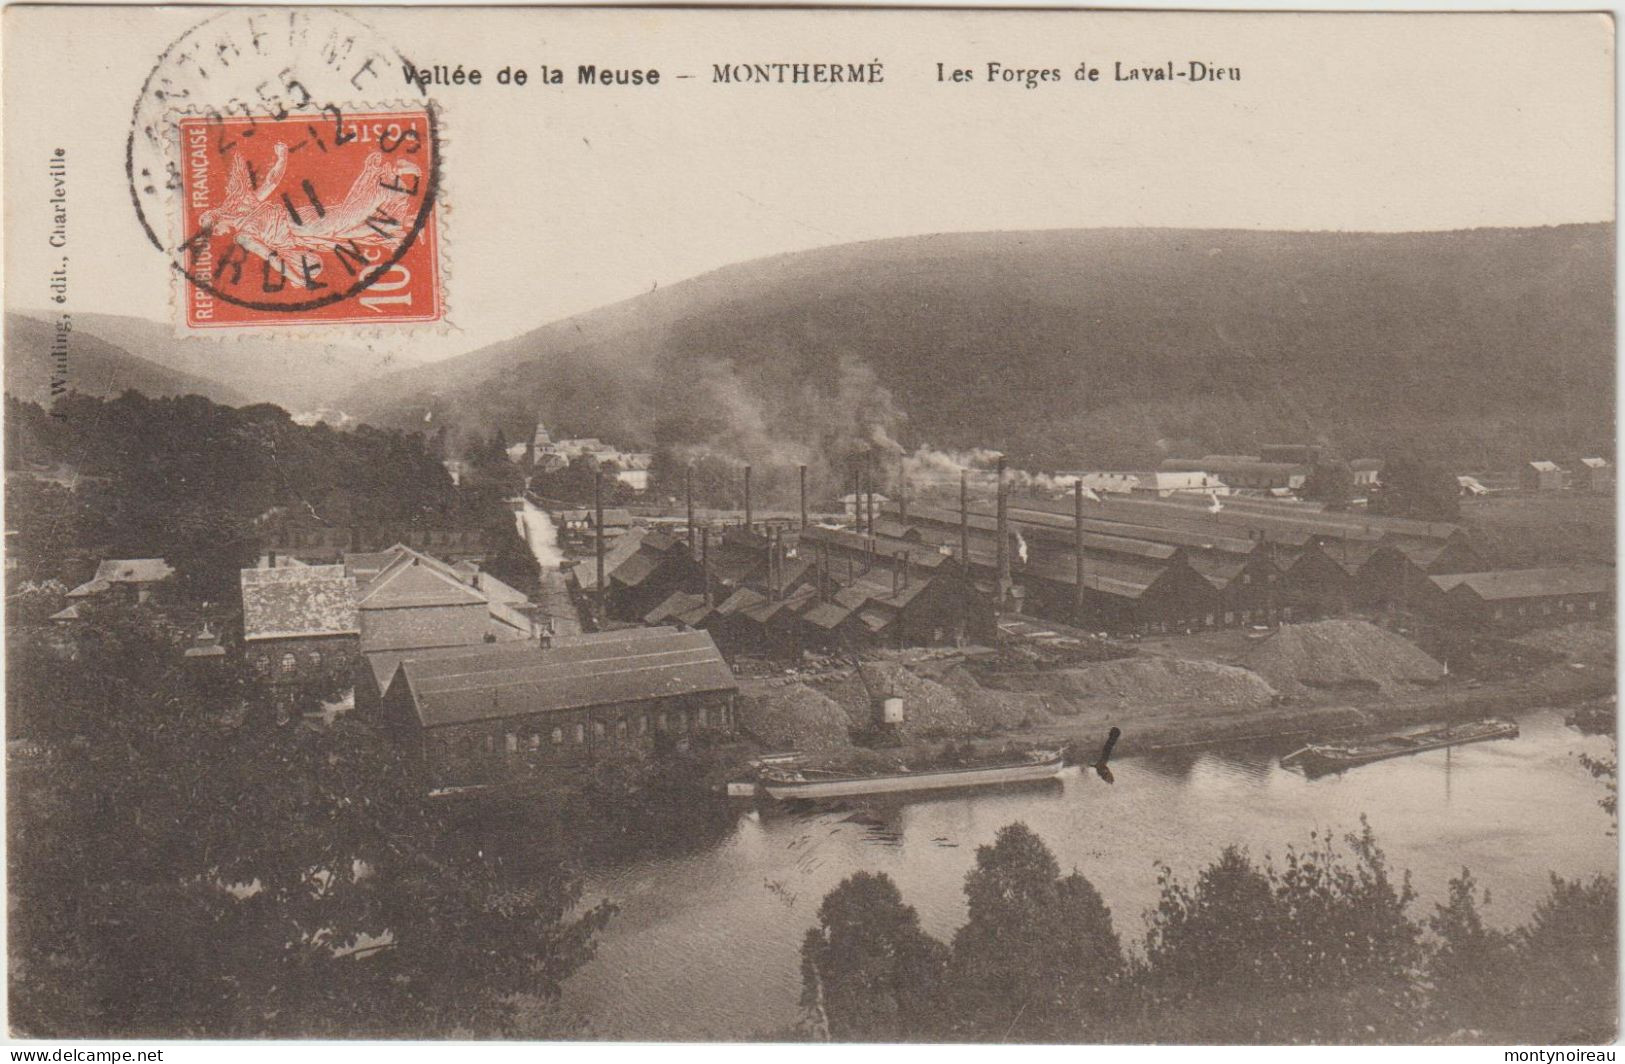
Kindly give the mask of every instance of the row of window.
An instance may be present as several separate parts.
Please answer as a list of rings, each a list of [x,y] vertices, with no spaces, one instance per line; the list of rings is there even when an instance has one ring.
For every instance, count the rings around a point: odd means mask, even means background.
[[[726,704],[710,709],[701,705],[690,714],[687,710],[645,712],[613,721],[593,720],[590,725],[595,743],[607,741],[613,733],[614,741],[623,742],[633,735],[646,737],[652,726],[656,731],[683,734],[713,726],[724,728],[730,725],[730,713]],[[545,743],[553,747],[586,744],[589,725],[586,721],[554,726],[548,733],[536,732],[527,733],[511,732],[486,734],[478,745],[486,755],[519,753],[522,749],[529,752],[541,751]],[[460,743],[464,756],[472,756],[477,746],[473,737],[465,737]]]
[[[1284,606],[1277,610],[1259,609],[1255,610],[1227,611],[1222,614],[1222,622],[1224,626],[1247,625],[1255,623],[1270,623],[1276,620],[1289,621],[1293,619],[1293,607]],[[1195,617],[1153,622],[1140,626],[1143,630],[1159,633],[1175,632],[1191,629],[1216,627],[1221,615],[1212,612]]]
[[[1558,604],[1548,600],[1543,600],[1538,605],[1538,611],[1533,604],[1519,603],[1513,607],[1495,606],[1491,614],[1495,620],[1504,619],[1509,615],[1523,617],[1537,613],[1546,617],[1556,613]],[[1562,612],[1571,614],[1577,612],[1579,605],[1571,600],[1561,602]],[[1584,603],[1586,612],[1596,613],[1599,608],[1598,601],[1593,599]]]
[[[276,663],[279,676],[296,675],[299,669],[299,658],[293,651],[282,653]],[[270,656],[262,653],[254,655],[251,660],[256,673],[262,676],[270,675],[273,661]],[[311,650],[305,656],[311,670],[319,670],[322,666],[324,658],[320,651]]]

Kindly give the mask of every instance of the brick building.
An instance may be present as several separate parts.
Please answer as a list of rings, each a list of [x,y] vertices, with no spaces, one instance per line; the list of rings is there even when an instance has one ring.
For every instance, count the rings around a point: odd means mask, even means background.
[[[532,636],[532,621],[523,609],[529,605],[523,594],[467,562],[451,565],[399,543],[386,552],[345,555],[345,569],[356,580],[361,656],[356,668],[355,695],[357,709],[370,710],[377,704],[400,659],[412,652],[526,640]]]
[[[383,714],[441,787],[481,786],[516,780],[541,780],[616,753],[652,749],[660,736],[676,742],[703,732],[732,734],[738,684],[708,633],[664,628],[641,628],[564,638],[547,647],[519,644],[427,652],[402,659],[383,699]]]
[[[355,582],[340,564],[242,570],[240,575],[243,609],[244,655],[255,674],[274,687],[290,694],[302,689],[322,687],[348,678],[357,656],[360,632]]]

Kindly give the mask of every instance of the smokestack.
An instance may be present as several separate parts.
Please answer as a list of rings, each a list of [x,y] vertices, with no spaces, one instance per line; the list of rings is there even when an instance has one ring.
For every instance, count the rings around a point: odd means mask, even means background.
[[[604,519],[602,496],[603,474],[601,470],[595,470],[594,494],[595,532],[597,620],[601,626],[605,618],[606,589]]]
[[[747,530],[753,530],[752,519],[751,480],[752,467],[748,464],[744,468],[744,523]]]
[[[961,469],[960,500],[960,562],[968,581],[970,570],[968,508],[968,471]]]
[[[901,554],[893,555],[892,576],[892,596],[895,597],[899,594],[901,584],[902,568],[902,558]]]
[[[866,486],[865,499],[866,526],[867,534],[872,537],[874,533],[874,494],[876,474],[873,449],[867,452],[865,463],[866,467],[865,482]]]
[[[799,466],[799,494],[800,516],[800,528],[805,529],[808,525],[807,480],[807,466],[804,464]]]
[[[911,576],[910,563],[910,552],[904,551],[902,554],[902,586],[905,591],[909,588]]]
[[[709,526],[701,529],[701,555],[703,604],[708,610],[713,603],[711,584],[711,573],[709,563]]]
[[[778,596],[779,584],[779,535],[777,528],[771,527],[767,530],[768,546],[768,596],[770,601],[776,600]]]
[[[685,470],[685,485],[687,516],[687,539],[691,560],[695,557],[696,538],[694,500],[693,491],[693,475],[692,465]]]
[[[908,516],[907,507],[908,486],[907,481],[907,454],[899,456],[899,505],[898,509],[900,520],[906,524]]]
[[[996,607],[1001,610],[1005,608],[1011,582],[1010,571],[1010,553],[1008,539],[1007,499],[1005,475],[1006,461],[1002,454],[997,460],[997,505],[996,510],[997,522],[997,566]]]
[[[1080,477],[1075,483],[1075,589],[1074,606],[1076,614],[1081,615],[1085,598],[1084,575],[1084,484]],[[1074,624],[1079,618],[1074,616]]]
[[[862,519],[861,496],[862,489],[861,478],[855,456],[852,463],[852,488],[851,495],[852,499],[853,527],[857,532],[862,532]]]

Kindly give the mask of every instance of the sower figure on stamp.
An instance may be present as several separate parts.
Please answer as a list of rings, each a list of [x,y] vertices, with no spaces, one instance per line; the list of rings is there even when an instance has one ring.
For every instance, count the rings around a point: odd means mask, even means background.
[[[225,236],[236,232],[235,242],[286,276],[289,262],[299,262],[299,271],[308,282],[322,273],[321,254],[343,247],[354,249],[354,258],[360,259],[360,248],[390,246],[400,239],[406,219],[415,211],[413,200],[421,184],[422,170],[405,158],[386,160],[381,152],[371,152],[342,202],[330,208],[322,204],[308,181],[304,190],[310,202],[302,214],[285,193],[279,201],[272,200],[286,172],[288,147],[280,141],[274,146],[275,160],[260,186],[252,187],[247,159],[240,153],[234,157],[223,202],[199,218],[208,233]]]

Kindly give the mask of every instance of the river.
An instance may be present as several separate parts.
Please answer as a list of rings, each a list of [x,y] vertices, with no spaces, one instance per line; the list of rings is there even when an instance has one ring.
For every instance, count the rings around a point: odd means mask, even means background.
[[[1564,725],[1561,711],[1537,710],[1520,715],[1521,738],[1414,755],[1311,781],[1274,763],[1289,745],[1155,755],[1118,762],[1113,786],[1074,768],[1057,781],[1020,788],[791,813],[769,809],[743,811],[725,839],[696,853],[609,864],[586,870],[587,898],[609,897],[621,907],[594,960],[565,985],[565,1010],[585,1020],[593,1037],[645,1040],[740,1039],[786,1026],[797,1017],[800,942],[825,894],[853,871],[884,871],[895,880],[927,931],[946,940],[964,917],[963,880],[978,847],[1011,821],[1024,821],[1048,843],[1064,868],[1083,872],[1104,896],[1125,945],[1143,937],[1143,914],[1157,902],[1155,861],[1167,862],[1187,882],[1229,842],[1244,844],[1258,858],[1307,841],[1311,829],[1355,830],[1365,813],[1394,869],[1410,869],[1419,898],[1411,915],[1427,915],[1464,864],[1493,895],[1485,918],[1502,927],[1525,921],[1547,890],[1549,870],[1573,878],[1616,868],[1618,857],[1609,816],[1596,804],[1604,789],[1577,761],[1577,752],[1607,753],[1607,739],[1583,736]]]

